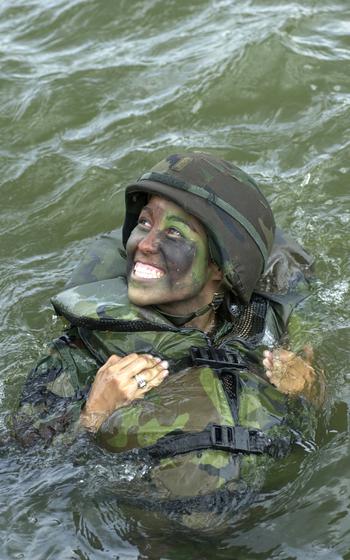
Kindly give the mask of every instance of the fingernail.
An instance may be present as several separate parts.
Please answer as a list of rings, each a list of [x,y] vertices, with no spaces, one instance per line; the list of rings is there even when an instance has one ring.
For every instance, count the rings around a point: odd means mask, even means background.
[[[167,370],[169,366],[168,361],[161,361],[160,364],[165,370]]]
[[[150,358],[154,360],[158,363],[161,361],[161,358],[154,356],[151,354],[145,354],[145,357]]]
[[[163,377],[167,377],[169,374],[169,369],[168,371],[167,369],[163,371]]]

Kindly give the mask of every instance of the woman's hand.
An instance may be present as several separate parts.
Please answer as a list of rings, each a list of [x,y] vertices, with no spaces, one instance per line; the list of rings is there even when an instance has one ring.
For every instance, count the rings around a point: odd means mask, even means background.
[[[161,383],[168,374],[168,363],[151,355],[134,353],[123,357],[112,355],[97,373],[84,408],[81,413],[80,420],[83,427],[96,432],[104,420],[112,414],[115,410],[132,402],[133,400],[143,398],[144,394]]]
[[[266,369],[266,375],[271,383],[276,386],[277,389],[283,393],[293,395],[304,394],[309,397],[316,380],[316,374],[314,369],[309,362],[305,361],[299,356],[290,351],[285,350],[280,348],[273,351],[264,350],[264,357],[263,364]],[[310,360],[312,350],[309,350],[309,355],[306,359]]]

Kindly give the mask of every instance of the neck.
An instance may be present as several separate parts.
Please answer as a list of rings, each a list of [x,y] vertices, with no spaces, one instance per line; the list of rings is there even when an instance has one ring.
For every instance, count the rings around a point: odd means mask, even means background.
[[[194,302],[193,300],[177,301],[165,304],[161,304],[154,307],[177,326],[183,326],[196,328],[205,332],[210,332],[215,325],[216,310],[219,308],[224,298],[224,294],[218,280],[210,284],[200,295],[200,297],[196,297]]]
[[[194,318],[183,326],[196,328],[204,332],[208,333],[213,329],[215,325],[215,321],[216,317],[214,309],[210,309],[208,312],[203,315]]]
[[[195,312],[191,313],[187,313],[182,315],[178,314],[171,314],[162,309],[158,307],[154,307],[161,313],[178,327],[189,327],[196,328],[205,332],[210,332],[213,328],[215,324],[215,320],[216,316],[215,312],[217,307],[211,307],[207,304],[195,314]]]

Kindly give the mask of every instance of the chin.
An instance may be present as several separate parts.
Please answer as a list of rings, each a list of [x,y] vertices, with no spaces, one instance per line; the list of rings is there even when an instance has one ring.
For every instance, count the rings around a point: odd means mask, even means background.
[[[145,293],[145,290],[134,288],[129,286],[128,289],[128,298],[131,303],[140,307],[145,306],[151,305],[155,303],[154,299],[151,294],[149,294]]]

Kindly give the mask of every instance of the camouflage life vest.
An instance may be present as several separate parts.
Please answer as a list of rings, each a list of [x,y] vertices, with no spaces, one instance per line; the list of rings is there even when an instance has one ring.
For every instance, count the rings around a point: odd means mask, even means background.
[[[146,394],[145,398],[119,409],[102,425],[97,436],[99,443],[110,451],[122,453],[137,449],[143,458],[148,457],[155,461],[151,475],[151,482],[159,497],[168,500],[206,495],[226,487],[236,491],[246,485],[253,486],[261,483],[261,470],[266,463],[287,452],[291,445],[292,433],[288,425],[288,412],[285,397],[270,384],[252,371],[252,365],[239,342],[214,346],[208,335],[195,328],[177,328],[160,314],[148,308],[141,308],[129,303],[125,278],[117,277],[67,289],[52,300],[56,312],[76,327],[84,344],[102,365],[111,354],[126,355],[133,352],[153,354],[169,361],[170,376],[160,386]]]

